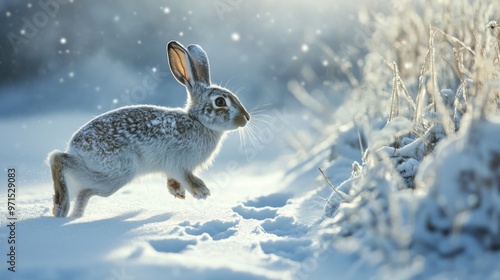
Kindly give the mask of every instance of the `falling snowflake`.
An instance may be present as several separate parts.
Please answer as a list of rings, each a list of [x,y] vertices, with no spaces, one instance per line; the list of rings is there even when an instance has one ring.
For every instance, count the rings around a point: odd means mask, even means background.
[[[309,50],[309,46],[307,44],[303,44],[301,47],[302,52],[307,52]]]
[[[170,12],[170,8],[169,7],[165,7],[164,9],[163,7],[163,11],[165,14],[169,14]]]
[[[235,32],[231,34],[231,39],[234,41],[239,41],[240,39],[240,35],[237,33]]]
[[[67,42],[66,38],[62,37],[60,40],[60,43],[64,45],[64,44],[68,43]]]

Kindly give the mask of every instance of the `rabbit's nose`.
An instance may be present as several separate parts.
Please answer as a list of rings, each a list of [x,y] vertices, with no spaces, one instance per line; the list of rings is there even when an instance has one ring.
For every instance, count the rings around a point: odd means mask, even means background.
[[[243,127],[249,122],[250,118],[250,114],[243,108],[239,114],[236,117],[234,121],[234,124],[239,127]]]
[[[248,113],[245,109],[243,113],[247,122],[250,121],[251,117],[249,113]]]

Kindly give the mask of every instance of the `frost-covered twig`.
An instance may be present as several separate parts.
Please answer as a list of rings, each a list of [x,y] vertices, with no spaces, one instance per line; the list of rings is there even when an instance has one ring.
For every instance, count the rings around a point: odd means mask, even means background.
[[[358,143],[360,150],[360,155],[362,159],[365,151],[361,135],[359,128],[355,119],[354,118],[353,122],[357,132],[358,139]]]
[[[346,197],[340,192],[336,189],[327,177],[324,172],[321,168],[318,168],[321,173],[333,191],[337,193],[342,199],[348,202],[350,202],[350,199]]]
[[[476,54],[477,53],[473,50],[466,44],[462,41],[455,37],[448,34],[442,30],[436,27],[433,28],[440,33],[451,43],[457,44],[458,45],[465,49],[473,55],[475,56]]]
[[[393,76],[391,102],[389,120],[390,122],[394,117],[394,115],[398,116],[400,115],[399,100],[400,91],[399,90],[399,86],[402,89],[407,102],[413,111],[417,110],[416,109],[416,105],[411,97],[409,92],[404,83],[402,78],[401,78],[397,64],[394,60],[392,64],[386,63],[389,68],[393,71]]]
[[[391,67],[393,72],[392,90],[391,99],[390,110],[389,117],[388,121],[391,122],[395,115],[399,117],[399,103],[400,105],[399,98],[399,92],[398,81],[397,77],[399,76],[398,70],[396,62],[393,62]]]

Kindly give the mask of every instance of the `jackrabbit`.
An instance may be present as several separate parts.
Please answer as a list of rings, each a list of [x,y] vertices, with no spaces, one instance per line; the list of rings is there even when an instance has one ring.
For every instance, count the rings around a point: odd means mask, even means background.
[[[76,202],[71,216],[82,216],[90,197],[96,195],[104,197],[110,196],[137,176],[142,174],[162,172],[166,175],[169,192],[176,197],[184,199],[186,190],[198,199],[204,199],[211,194],[204,182],[192,173],[209,165],[219,150],[226,131],[245,126],[250,119],[250,115],[235,94],[224,88],[211,84],[209,62],[205,52],[199,45],[190,45],[186,48],[176,41],[170,41],[166,48],[170,70],[177,81],[186,86],[188,97],[185,108],[171,108],[148,105],[127,106],[113,110],[96,117],[83,126],[72,136],[67,152],[53,151],[48,157],[54,183],[53,214],[57,217],[66,217],[70,207],[69,189],[76,194]]]

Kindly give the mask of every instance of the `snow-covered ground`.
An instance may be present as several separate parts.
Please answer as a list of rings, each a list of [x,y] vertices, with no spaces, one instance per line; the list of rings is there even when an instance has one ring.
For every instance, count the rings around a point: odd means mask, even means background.
[[[72,132],[91,116],[83,114],[50,115],[0,121],[0,129],[6,132],[1,150],[3,169],[16,168],[16,199],[15,215],[18,219],[15,227],[16,272],[7,271],[9,264],[3,261],[0,279],[306,279],[329,279],[331,272],[318,270],[318,264],[333,257],[325,254],[318,256],[317,227],[322,215],[324,202],[321,197],[328,197],[328,190],[318,191],[313,180],[319,173],[313,167],[312,171],[306,166],[319,164],[315,158],[293,168],[289,165],[297,157],[282,147],[280,139],[284,133],[278,132],[261,143],[260,148],[238,153],[240,143],[236,134],[230,135],[213,167],[202,174],[213,195],[203,202],[189,197],[182,201],[169,195],[164,178],[152,176],[138,179],[109,198],[92,198],[84,218],[53,218],[51,211],[53,193],[49,169],[44,163],[45,153],[55,148],[63,149]],[[0,192],[2,200],[0,237],[2,236],[1,252],[6,260],[8,245],[5,238],[9,236],[6,186]],[[349,177],[351,160],[339,161],[334,170],[336,182]],[[326,144],[325,149],[314,152],[321,158],[330,152]],[[2,186],[8,181],[7,170],[2,170]],[[343,262],[350,262],[349,257],[330,264],[341,266]]]

